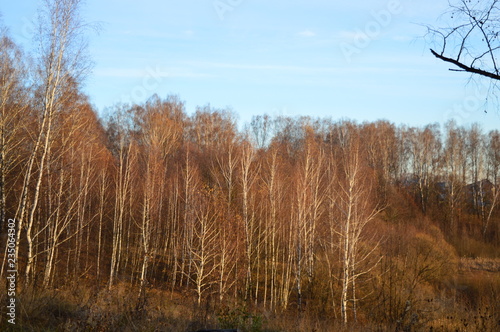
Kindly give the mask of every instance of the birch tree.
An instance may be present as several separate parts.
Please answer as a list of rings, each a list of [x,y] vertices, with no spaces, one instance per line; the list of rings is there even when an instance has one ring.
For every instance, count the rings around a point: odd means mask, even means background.
[[[51,145],[53,122],[61,108],[61,100],[64,88],[71,80],[80,82],[89,66],[85,58],[86,43],[83,37],[85,26],[80,17],[81,0],[45,0],[39,19],[39,30],[37,42],[39,48],[36,74],[37,80],[40,84],[38,87],[40,120],[38,132],[35,136],[31,153],[25,169],[21,196],[16,215],[19,225],[19,230],[24,228],[27,241],[27,261],[25,271],[25,281],[29,283],[34,261],[34,248],[33,229],[40,197],[41,186],[45,171],[47,158]],[[17,232],[16,244],[19,249],[21,232]]]
[[[466,134],[466,142],[467,162],[469,173],[467,179],[471,182],[469,186],[472,197],[473,208],[477,215],[477,217],[484,221],[486,213],[485,206],[485,196],[484,198],[485,191],[483,187],[484,181],[483,181],[485,174],[485,138],[481,128],[478,124],[473,124]]]
[[[457,212],[463,194],[463,190],[465,185],[466,173],[467,168],[466,164],[465,133],[463,128],[458,128],[454,122],[449,122],[446,126],[445,146],[444,153],[444,171],[446,175],[447,182],[444,194],[448,203],[450,228],[453,232],[456,226]]]
[[[152,100],[147,103],[143,114],[138,114],[140,118],[138,121],[142,124],[141,133],[142,161],[144,173],[143,190],[142,215],[140,226],[141,244],[143,255],[140,280],[140,294],[143,293],[146,282],[147,273],[149,262],[153,256],[152,237],[156,232],[160,231],[160,222],[159,217],[161,213],[163,201],[160,194],[166,185],[165,182],[169,158],[171,154],[178,146],[181,135],[180,127],[176,122],[175,115],[171,110],[168,103],[163,103]]]
[[[257,174],[256,168],[259,166],[255,164],[255,150],[249,141],[244,141],[242,148],[242,155],[240,161],[241,166],[240,179],[242,203],[242,220],[244,232],[245,253],[246,261],[245,300],[247,300],[251,290],[252,282],[252,268],[254,255],[254,251],[256,246],[256,232],[257,232],[255,216],[250,209],[251,202],[252,188],[255,182]]]
[[[410,128],[407,134],[407,140],[408,148],[411,158],[411,165],[412,173],[415,178],[416,184],[416,190],[419,202],[423,213],[427,213],[430,186],[437,169],[438,165],[441,148],[439,133],[436,126],[432,125],[428,125],[423,130],[419,128]]]
[[[110,270],[108,285],[111,290],[121,265],[124,236],[125,230],[127,203],[130,199],[132,187],[132,180],[135,174],[134,167],[136,163],[136,150],[130,134],[131,129],[129,128],[130,120],[121,108],[108,122],[107,134],[113,145],[112,150],[116,159],[114,174],[115,174],[114,183],[114,204],[112,234]]]
[[[288,172],[284,171],[286,162],[278,146],[274,144],[269,149],[265,158],[261,172],[262,182],[265,192],[267,211],[265,238],[266,258],[264,297],[264,306],[269,296],[270,308],[275,311],[280,304],[286,307],[285,301],[280,301],[286,297],[281,297],[282,290],[289,282],[287,270],[291,266],[282,264],[286,246],[285,237],[285,216],[284,211],[288,209],[288,205],[286,201],[287,184],[289,184]],[[288,294],[288,290],[283,292]]]
[[[493,130],[488,135],[486,147],[486,158],[488,178],[490,178],[493,185],[489,199],[489,206],[487,207],[483,222],[483,237],[486,238],[487,232],[492,218],[500,202],[500,132],[497,130]]]
[[[23,159],[23,155],[19,153],[26,138],[23,128],[23,123],[29,121],[30,117],[27,113],[28,107],[28,98],[26,85],[27,75],[27,70],[24,63],[23,54],[19,48],[11,39],[8,35],[7,29],[0,26],[0,139],[0,233],[2,233],[6,220],[6,206],[8,191],[7,183],[7,178],[11,171],[19,165]]]
[[[86,207],[86,200],[89,194],[91,168],[91,157],[94,143],[90,137],[94,134],[83,115],[84,110],[78,107],[79,102],[71,97],[65,104],[64,116],[54,123],[53,138],[53,143],[47,157],[47,177],[48,195],[49,204],[44,207],[47,212],[48,217],[42,228],[37,228],[32,240],[37,242],[41,232],[45,232],[44,242],[46,255],[43,282],[44,287],[50,286],[54,272],[54,264],[59,246],[81,232],[83,224],[87,224],[83,211]],[[87,134],[86,145],[82,146],[83,131]],[[76,258],[74,262],[75,276],[78,266]],[[42,252],[34,252],[33,256],[39,256]],[[78,170],[74,165],[79,165]]]
[[[297,212],[296,219],[297,224],[296,253],[296,263],[295,267],[297,285],[298,305],[300,311],[302,304],[302,271],[304,270],[309,284],[312,284],[314,276],[316,253],[316,242],[317,244],[316,232],[318,222],[322,214],[324,197],[324,190],[322,187],[322,181],[324,168],[324,153],[323,149],[319,143],[315,141],[315,133],[313,128],[306,124],[304,128],[305,133],[304,146],[299,162],[297,166],[296,207]]]
[[[214,275],[220,263],[217,259],[219,250],[217,247],[220,230],[217,226],[219,216],[219,212],[210,204],[214,203],[214,195],[216,195],[213,189],[208,188],[204,188],[197,193],[197,206],[195,210],[195,222],[193,232],[193,244],[190,249],[192,256],[193,271],[189,276],[194,285],[197,298],[197,303],[200,307],[203,296],[210,287],[217,282]]]
[[[358,287],[357,282],[360,277],[368,273],[374,268],[378,261],[372,262],[370,260],[378,245],[376,241],[367,251],[362,248],[362,243],[366,241],[373,242],[364,232],[367,225],[372,222],[380,211],[379,207],[373,202],[371,182],[368,171],[362,164],[362,148],[356,128],[346,126],[338,130],[339,151],[337,157],[339,161],[337,168],[337,181],[338,187],[332,192],[335,197],[329,198],[334,201],[334,206],[337,211],[335,214],[338,219],[335,223],[335,232],[338,237],[338,245],[340,257],[341,292],[340,301],[342,322],[347,323],[349,319],[348,309],[351,309],[353,320],[357,318]]]

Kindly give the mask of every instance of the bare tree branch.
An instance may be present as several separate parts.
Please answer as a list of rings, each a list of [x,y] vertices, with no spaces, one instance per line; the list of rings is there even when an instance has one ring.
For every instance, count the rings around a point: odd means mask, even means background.
[[[463,71],[496,80],[500,80],[499,70],[496,59],[498,51],[500,47],[499,30],[500,24],[500,9],[497,5],[499,0],[478,1],[473,3],[465,0],[454,0],[449,3],[450,9],[447,13],[453,22],[450,27],[442,28],[434,28],[428,27],[429,33],[438,37],[441,41],[441,50],[438,52],[431,48],[431,53],[439,59],[457,66],[461,70],[453,69],[449,69],[453,71]]]
[[[431,48],[431,53],[436,57],[446,62],[452,63],[453,64],[460,68],[464,71],[488,77],[496,80],[500,80],[500,75],[496,74],[483,70],[471,67],[464,64],[454,59],[446,57],[441,54],[439,54],[432,49]]]

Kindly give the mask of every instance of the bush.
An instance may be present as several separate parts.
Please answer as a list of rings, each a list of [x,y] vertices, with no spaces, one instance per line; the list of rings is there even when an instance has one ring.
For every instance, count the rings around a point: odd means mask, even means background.
[[[226,329],[238,329],[245,332],[257,332],[262,331],[263,320],[262,316],[255,314],[250,313],[248,310],[241,308],[231,309],[227,308],[220,311],[217,316],[219,323],[221,328]]]

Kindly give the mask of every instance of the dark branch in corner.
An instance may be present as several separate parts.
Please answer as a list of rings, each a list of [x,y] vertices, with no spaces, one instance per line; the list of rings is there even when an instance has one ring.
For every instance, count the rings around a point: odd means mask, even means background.
[[[496,80],[500,80],[500,75],[495,74],[490,72],[475,68],[466,65],[454,59],[446,57],[440,54],[439,54],[432,49],[430,49],[431,52],[434,56],[443,61],[451,63],[467,72],[473,73],[488,77]]]

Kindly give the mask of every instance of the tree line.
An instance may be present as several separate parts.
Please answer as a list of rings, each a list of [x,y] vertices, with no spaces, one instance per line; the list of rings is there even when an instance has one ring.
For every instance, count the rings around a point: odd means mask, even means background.
[[[186,293],[199,305],[209,300],[221,305],[240,301],[275,312],[294,310],[332,316],[345,323],[372,318],[412,325],[414,316],[435,297],[435,290],[450,287],[455,267],[456,250],[448,242],[462,236],[498,246],[499,236],[500,131],[483,132],[479,125],[463,127],[451,121],[444,126],[430,125],[423,127],[397,126],[387,121],[360,123],[348,120],[317,119],[308,117],[257,116],[241,130],[232,111],[205,106],[188,115],[183,101],[174,95],[163,98],[155,95],[141,104],[113,106],[106,117],[99,117],[81,87],[80,74],[87,69],[81,62],[79,43],[73,45],[80,25],[70,6],[52,6],[49,11],[46,35],[41,35],[41,50],[34,64],[2,29],[0,40],[0,202],[2,249],[6,248],[7,219],[15,219],[18,268],[23,287],[57,288],[62,284],[83,281],[112,290],[116,284],[126,282],[135,286],[137,299],[144,302],[151,287]]]

